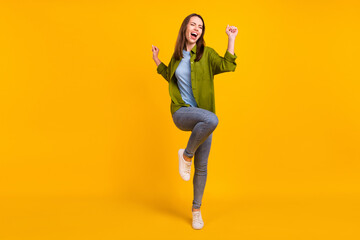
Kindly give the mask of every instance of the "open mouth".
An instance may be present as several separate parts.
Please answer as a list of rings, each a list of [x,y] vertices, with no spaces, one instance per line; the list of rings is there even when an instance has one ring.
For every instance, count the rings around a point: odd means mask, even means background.
[[[195,40],[197,38],[198,34],[199,33],[192,32],[191,34],[191,38]]]

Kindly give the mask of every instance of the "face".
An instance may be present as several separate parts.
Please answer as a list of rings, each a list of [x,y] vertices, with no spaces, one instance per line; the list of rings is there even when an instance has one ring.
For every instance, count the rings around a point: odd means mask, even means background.
[[[196,43],[197,41],[200,37],[202,33],[203,28],[203,24],[202,20],[198,17],[196,16],[192,16],[194,17],[191,17],[187,26],[186,35],[187,42],[191,44],[192,43]]]

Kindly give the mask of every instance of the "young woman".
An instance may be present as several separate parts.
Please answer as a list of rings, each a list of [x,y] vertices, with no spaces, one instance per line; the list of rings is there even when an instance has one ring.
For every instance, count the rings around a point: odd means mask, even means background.
[[[219,56],[215,50],[209,47],[205,46],[204,36],[205,32],[205,24],[201,16],[194,13],[186,17],[182,23],[175,46],[175,50],[168,66],[159,60],[158,56],[159,50],[156,46],[152,45],[153,58],[157,66],[157,72],[163,76],[169,83],[169,91],[171,99],[171,103],[170,108],[173,120],[178,129],[185,131],[192,131],[186,148],[178,150],[179,168],[180,176],[186,181],[190,180],[190,174],[193,156],[194,158],[195,172],[193,180],[194,194],[192,205],[192,227],[195,229],[201,229],[204,225],[200,210],[203,195],[207,176],[207,166],[213,132],[218,124],[218,120],[215,110],[214,87],[214,75],[225,72],[235,71],[236,65],[235,60],[237,57],[234,51],[235,38],[238,32],[236,27],[227,25],[226,32],[228,36],[228,47],[224,57]]]

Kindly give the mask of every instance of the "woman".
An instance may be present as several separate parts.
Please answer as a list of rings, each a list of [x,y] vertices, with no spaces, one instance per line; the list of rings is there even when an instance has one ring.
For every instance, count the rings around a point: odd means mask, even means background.
[[[227,25],[226,32],[228,36],[228,47],[224,57],[219,56],[215,50],[206,46],[204,41],[205,25],[202,17],[197,14],[191,14],[184,19],[181,26],[176,43],[174,53],[168,66],[159,60],[158,56],[159,50],[156,46],[152,45],[153,58],[157,66],[157,72],[163,76],[169,83],[169,91],[171,99],[170,109],[174,123],[180,130],[187,131],[192,131],[186,148],[178,150],[179,166],[180,176],[186,181],[190,180],[190,174],[193,156],[194,158],[195,172],[193,180],[194,196],[192,204],[192,227],[195,229],[201,229],[204,225],[200,210],[204,190],[207,176],[207,166],[212,138],[212,134],[218,124],[218,120],[215,110],[214,87],[214,75],[225,72],[235,71],[236,65],[235,60],[237,57],[234,52],[234,48],[235,38],[238,32],[236,27]]]

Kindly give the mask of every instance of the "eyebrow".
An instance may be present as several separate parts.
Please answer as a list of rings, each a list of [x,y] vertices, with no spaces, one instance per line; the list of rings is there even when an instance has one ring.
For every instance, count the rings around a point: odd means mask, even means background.
[[[196,24],[195,22],[191,22],[191,23],[195,23]],[[200,23],[199,26],[202,26]]]

